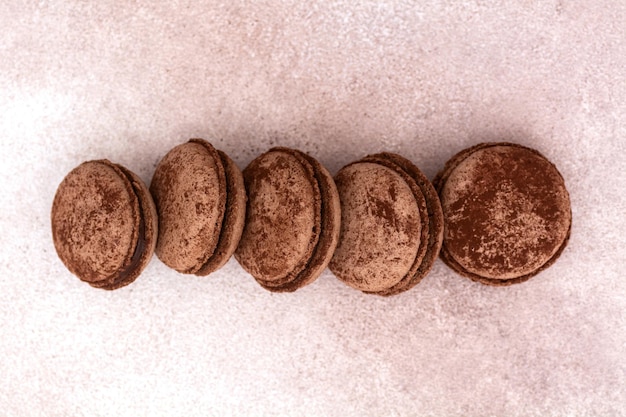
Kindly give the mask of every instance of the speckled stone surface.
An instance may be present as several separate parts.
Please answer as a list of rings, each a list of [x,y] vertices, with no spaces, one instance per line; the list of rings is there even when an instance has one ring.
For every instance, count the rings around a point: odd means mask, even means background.
[[[626,416],[626,279],[626,168],[626,2],[613,0],[459,1],[198,0],[154,1],[7,0],[0,2],[0,336],[0,414],[24,416],[318,416],[341,417],[420,416]],[[574,220],[569,243],[555,264],[523,284],[496,288],[464,279],[437,258],[430,273],[410,290],[392,297],[369,296],[344,285],[326,268],[315,282],[287,295],[264,291],[233,258],[208,277],[182,276],[153,257],[138,280],[116,291],[99,291],[75,278],[56,256],[50,228],[50,211],[56,189],[67,173],[84,161],[105,158],[125,166],[149,184],[158,163],[170,149],[194,137],[207,139],[242,168],[273,146],[293,147],[313,156],[334,176],[341,167],[366,155],[389,151],[405,156],[432,180],[454,154],[482,142],[509,141],[537,149],[560,169],[569,192]]]

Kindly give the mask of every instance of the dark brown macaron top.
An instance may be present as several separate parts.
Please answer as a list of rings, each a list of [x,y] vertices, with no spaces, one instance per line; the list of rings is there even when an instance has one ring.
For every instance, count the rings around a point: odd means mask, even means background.
[[[246,197],[245,189],[241,172],[234,162],[224,153],[215,149],[209,142],[201,139],[193,139],[172,149],[164,156],[157,166],[149,189],[154,197],[159,217],[159,236],[156,252],[162,262],[181,273],[201,275],[206,275],[218,269],[226,263],[235,251],[244,226]]]
[[[338,194],[331,175],[317,160],[297,150],[277,146],[253,160],[243,172],[248,198],[245,227],[235,256],[241,266],[255,278],[259,284],[270,291],[279,292],[293,291],[315,280],[327,265],[336,246],[339,234],[340,210]]]
[[[460,152],[449,160],[434,182],[441,199],[446,225],[441,256],[444,262],[461,275],[482,283],[492,285],[508,285],[525,281],[551,265],[560,255],[568,241],[572,222],[570,200],[563,178],[555,166],[536,150],[517,144],[502,142],[480,144]]]
[[[335,178],[340,197],[342,212],[341,230],[339,243],[329,266],[331,270],[337,277],[348,285],[364,292],[387,296],[401,293],[413,287],[430,271],[441,247],[443,228],[443,217],[438,197],[432,185],[420,170],[407,159],[392,153],[381,153],[369,156],[347,165],[338,172]]]
[[[152,198],[147,188],[140,178],[126,168],[106,160],[96,160],[83,163],[68,173],[59,186],[54,199],[51,212],[51,220],[53,240],[58,255],[69,271],[94,287],[111,290],[127,285],[134,281],[148,264],[155,249],[158,228],[156,212]]]

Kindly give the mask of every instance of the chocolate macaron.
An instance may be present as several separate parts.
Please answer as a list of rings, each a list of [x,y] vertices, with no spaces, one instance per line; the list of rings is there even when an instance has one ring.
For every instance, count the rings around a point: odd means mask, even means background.
[[[445,221],[444,241],[441,253],[442,260],[457,273],[483,284],[503,286],[526,281],[555,262],[567,244],[570,234],[572,218],[569,196],[563,178],[555,166],[536,150],[516,144],[503,142],[480,144],[462,151],[451,158],[433,181],[441,199]]]
[[[381,153],[363,158],[344,167],[336,174],[335,180],[340,196],[342,215],[340,240],[329,266],[332,272],[346,284],[363,292],[387,296],[401,293],[413,287],[430,271],[442,245],[443,219],[439,199],[431,183],[417,167],[408,160],[399,155],[391,153]]]
[[[73,169],[63,180],[56,191],[51,212],[51,220],[53,240],[58,255],[69,271],[93,287],[111,290],[128,285],[136,279],[149,262],[154,251],[157,238],[157,215],[152,198],[147,188],[138,176],[122,166],[106,160],[87,161]]]
[[[224,152],[217,150],[207,141],[200,139],[193,139],[170,150],[157,165],[150,187],[159,214],[159,235],[156,254],[163,263],[181,273],[200,275],[207,275],[223,266],[230,258],[237,247],[244,225],[246,197],[242,174],[236,165]]]
[[[243,171],[248,197],[245,228],[235,257],[244,269],[251,274],[262,287],[273,292],[290,292],[310,283],[319,276],[330,260],[338,240],[341,217],[339,199],[332,177],[318,161],[300,151],[277,146],[253,160]]]

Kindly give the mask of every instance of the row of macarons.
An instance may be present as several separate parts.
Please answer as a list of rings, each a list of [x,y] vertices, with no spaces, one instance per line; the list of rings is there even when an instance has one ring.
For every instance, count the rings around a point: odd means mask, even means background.
[[[482,143],[453,155],[432,182],[410,161],[400,155],[386,152],[368,156],[344,166],[334,177],[317,159],[298,150],[284,147],[273,148],[254,159],[242,172],[228,155],[201,139],[193,139],[170,150],[158,163],[149,188],[132,171],[105,159],[84,162],[67,174],[57,189],[51,212],[52,235],[58,256],[70,272],[94,287],[111,290],[133,283],[155,253],[162,262],[180,273],[206,276],[219,269],[234,255],[241,266],[266,290],[289,293],[314,281],[326,267],[344,283],[366,293],[390,296],[411,289],[428,274],[438,256],[456,273],[487,285],[508,285],[525,281],[551,265],[565,248],[570,234],[572,217],[569,197],[563,178],[555,166],[536,150],[512,142]]]

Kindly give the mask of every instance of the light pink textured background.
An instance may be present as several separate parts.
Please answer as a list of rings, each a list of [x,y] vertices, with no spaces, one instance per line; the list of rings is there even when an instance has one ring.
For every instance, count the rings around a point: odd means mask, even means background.
[[[626,415],[626,157],[626,4],[623,0],[489,1],[183,1],[27,1],[7,0],[0,3],[0,409],[3,415],[87,416],[102,415],[479,416]],[[509,288],[489,288],[458,277],[438,260],[431,274],[410,292],[388,299],[364,295],[343,285],[326,271],[318,281],[294,294],[278,295],[265,292],[233,261],[209,278],[181,276],[155,259],[133,285],[111,293],[92,289],[71,276],[56,257],[50,236],[49,212],[54,192],[65,174],[85,159],[107,158],[127,166],[149,182],[156,163],[169,149],[191,137],[204,137],[232,156],[241,168],[272,145],[292,146],[311,153],[332,171],[368,153],[393,150],[411,159],[431,178],[455,152],[482,141],[507,140],[535,147],[555,162],[567,181],[575,222],[569,247],[553,267],[527,283]]]

